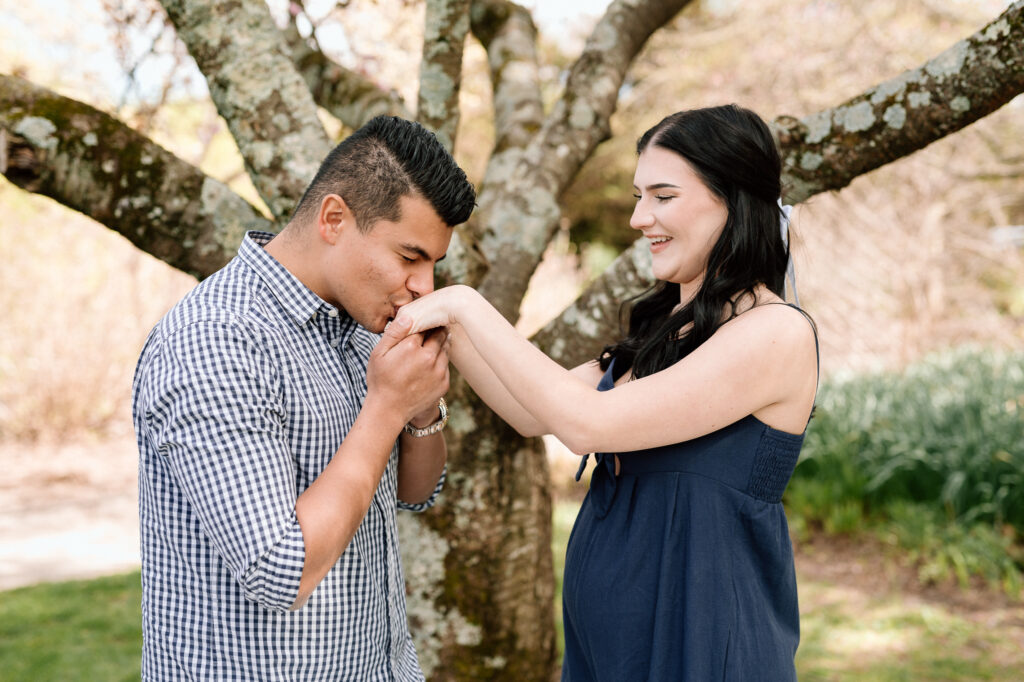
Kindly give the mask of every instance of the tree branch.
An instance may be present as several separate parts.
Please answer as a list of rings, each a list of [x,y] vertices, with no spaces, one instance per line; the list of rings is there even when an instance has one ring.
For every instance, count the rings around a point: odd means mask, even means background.
[[[177,268],[201,278],[222,267],[234,254],[246,229],[273,230],[273,225],[227,186],[211,178],[112,117],[89,106],[17,78],[0,74],[0,171],[12,183],[28,191],[47,196],[94,219],[129,239],[136,246]]]
[[[535,334],[531,340],[547,354],[565,367],[573,367],[595,357],[605,344],[621,335],[620,314],[621,305],[654,284],[651,274],[651,256],[644,240],[639,240],[633,246],[623,251],[603,273],[560,315]]]
[[[300,35],[293,23],[285,31],[285,39],[290,49],[292,60],[311,93],[316,103],[336,117],[347,127],[357,129],[377,115],[387,114],[409,119],[413,118],[399,94],[393,90],[385,90],[368,78],[338,64],[325,55],[321,50]]]
[[[493,91],[495,142],[493,154],[497,155],[509,148],[525,148],[541,128],[544,116],[536,49],[537,29],[528,10],[508,0],[475,0],[471,7],[471,29],[487,52]]]
[[[563,97],[557,102],[542,131],[538,144],[545,149],[557,152],[545,155],[541,168],[546,180],[557,188],[559,196],[597,145],[610,136],[609,121],[616,108],[620,89],[630,65],[652,33],[666,24],[692,0],[614,0],[588,39],[583,52],[570,71]]]
[[[296,71],[280,31],[274,23],[263,0],[160,0],[168,15],[208,82],[211,96],[237,143],[256,189],[279,223],[287,219],[330,147],[308,87]]]
[[[595,28],[569,75],[565,90],[541,129],[524,152],[492,159],[480,198],[481,210],[476,219],[484,228],[478,245],[488,262],[502,262],[502,267],[489,270],[479,286],[482,294],[510,320],[515,320],[529,280],[556,228],[560,214],[557,199],[595,147],[609,135],[609,120],[616,107],[619,91],[630,63],[653,32],[677,14],[691,0],[615,0]]]
[[[918,68],[879,85],[836,108],[827,110],[798,121],[788,117],[775,121],[784,162],[787,203],[797,204],[820,192],[842,188],[855,177],[916,151],[994,111],[1024,90],[1024,1],[1018,1],[983,29]],[[653,285],[649,265],[641,267],[648,255],[646,245],[639,241],[625,251],[581,295],[576,302],[534,336],[535,344],[568,367],[596,356],[603,344],[621,332],[612,326],[618,319],[619,305]]]
[[[837,107],[797,120],[791,117],[781,117],[774,122],[783,154],[783,178],[788,203],[798,203],[817,193],[844,187],[855,178],[890,162],[908,155],[951,133],[958,131],[1004,105],[1024,90],[1024,2],[1018,1],[985,27],[919,67],[878,85]]]
[[[517,167],[523,158],[523,150],[539,130],[543,117],[536,53],[536,30],[529,11],[507,0],[474,0],[470,9],[471,28],[488,53],[492,82],[495,117],[494,124],[496,139],[483,181],[478,203],[481,207],[467,223],[458,230],[453,246],[459,258],[448,258],[438,270],[442,281],[478,285],[489,269],[489,263],[480,246],[490,207],[495,195],[504,191],[504,171]]]
[[[420,123],[434,132],[449,151],[453,150],[459,119],[459,96],[464,45],[469,28],[469,10],[470,0],[427,0],[426,7],[424,39],[421,66],[417,114]]]

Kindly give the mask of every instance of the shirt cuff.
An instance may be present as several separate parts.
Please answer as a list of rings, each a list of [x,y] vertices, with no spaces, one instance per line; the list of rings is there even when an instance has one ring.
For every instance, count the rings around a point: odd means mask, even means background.
[[[242,587],[246,598],[272,611],[288,611],[297,598],[305,559],[305,548],[302,532],[297,518],[293,518],[292,525],[287,534],[266,553],[255,562],[246,573]]]
[[[443,489],[447,471],[447,465],[445,465],[442,471],[438,481],[433,491],[428,499],[424,502],[413,504],[405,502],[400,499],[397,500],[397,508],[403,510],[415,512],[422,512],[432,507],[435,503],[438,496]]]

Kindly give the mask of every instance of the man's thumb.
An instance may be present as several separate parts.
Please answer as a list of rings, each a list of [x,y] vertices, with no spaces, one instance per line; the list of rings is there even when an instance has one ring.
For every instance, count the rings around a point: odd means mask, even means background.
[[[386,353],[403,339],[407,337],[412,321],[409,317],[398,316],[398,318],[388,323],[378,344],[376,349],[378,353]]]

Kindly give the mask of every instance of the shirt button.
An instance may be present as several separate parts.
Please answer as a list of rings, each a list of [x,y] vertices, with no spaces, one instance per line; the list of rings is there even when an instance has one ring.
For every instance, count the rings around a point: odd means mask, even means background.
[[[334,308],[331,308],[328,313],[329,317],[334,318],[338,317],[338,310]]]

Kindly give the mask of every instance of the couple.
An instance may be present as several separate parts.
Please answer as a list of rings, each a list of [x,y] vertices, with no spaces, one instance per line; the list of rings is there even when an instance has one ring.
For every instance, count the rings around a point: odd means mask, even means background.
[[[632,226],[649,241],[657,287],[633,304],[627,334],[583,366],[564,371],[525,340],[473,290],[459,285],[433,292],[432,266],[445,255],[453,226],[467,220],[476,198],[464,174],[430,132],[398,118],[376,118],[332,150],[281,235],[248,233],[234,261],[190,292],[153,330],[142,353],[132,389],[139,448],[143,581],[143,679],[422,679],[408,631],[394,509],[421,510],[433,504],[445,478],[444,435],[449,358],[488,405],[524,435],[553,433],[579,454],[598,452],[596,468],[568,547],[564,588],[565,634],[564,680],[793,680],[798,618],[792,555],[780,498],[795,464],[818,381],[813,325],[780,299],[789,252],[779,229],[780,160],[767,126],[753,113],[731,105],[677,113],[665,119],[639,139]]]

